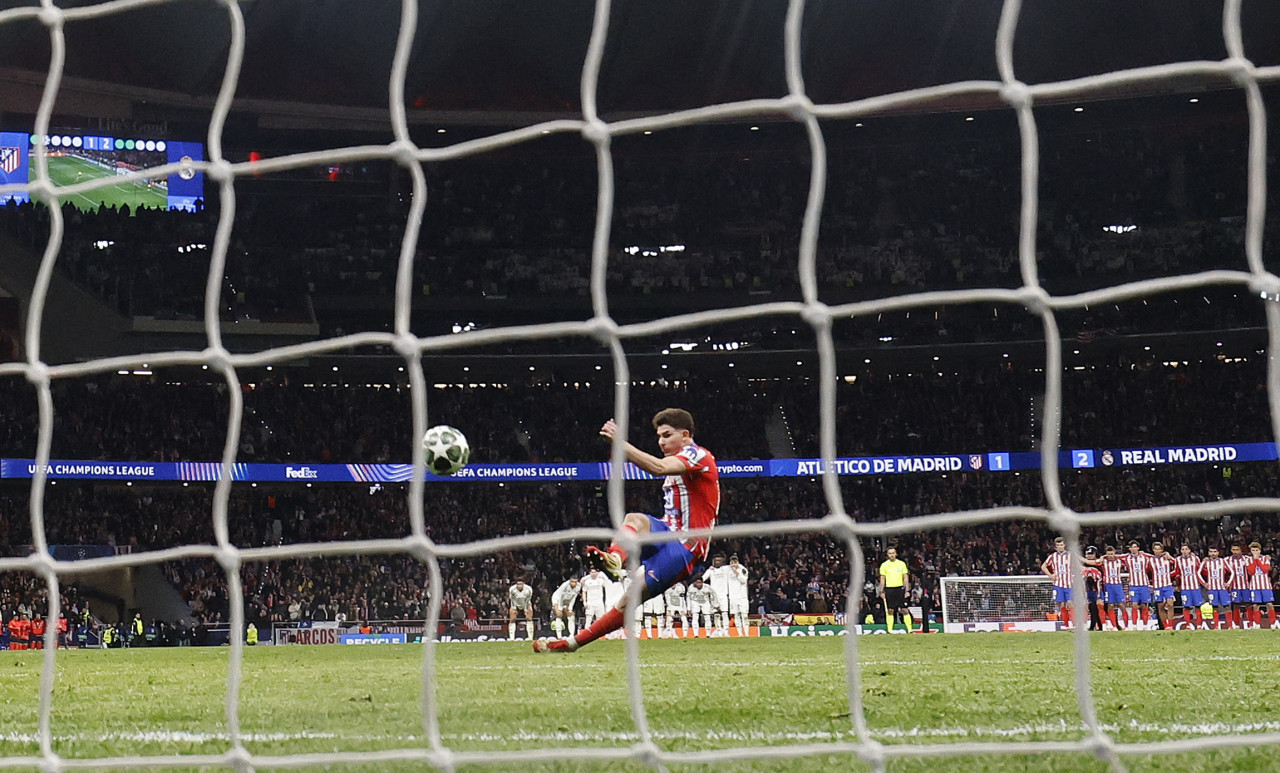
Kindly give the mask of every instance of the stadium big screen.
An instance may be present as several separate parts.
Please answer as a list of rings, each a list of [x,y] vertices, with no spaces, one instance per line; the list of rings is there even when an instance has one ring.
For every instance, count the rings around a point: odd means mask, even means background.
[[[122,178],[115,184],[83,192],[63,195],[63,199],[82,210],[95,210],[102,206],[145,208],[194,210],[204,196],[204,174],[197,170],[150,179],[132,179],[125,176],[130,172],[143,171],[169,163],[203,160],[203,143],[119,137],[69,132],[53,132],[45,139],[51,180],[57,186],[67,186],[103,178]],[[25,185],[35,178],[33,151],[41,139],[26,132],[0,132],[0,185]],[[0,204],[29,202],[31,196],[25,191],[0,192]]]

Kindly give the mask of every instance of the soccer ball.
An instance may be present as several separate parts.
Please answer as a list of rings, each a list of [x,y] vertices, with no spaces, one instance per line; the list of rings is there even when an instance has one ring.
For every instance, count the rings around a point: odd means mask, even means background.
[[[428,471],[436,475],[445,476],[454,474],[468,463],[470,451],[469,444],[464,434],[452,426],[440,425],[428,430],[423,439],[423,446],[426,452],[426,466]]]

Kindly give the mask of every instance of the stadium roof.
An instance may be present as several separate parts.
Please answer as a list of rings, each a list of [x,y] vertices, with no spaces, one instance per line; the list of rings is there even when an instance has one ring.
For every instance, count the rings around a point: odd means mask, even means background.
[[[580,76],[592,25],[592,3],[561,0],[422,0],[405,92],[413,122],[423,124],[518,125],[549,117],[580,116]],[[387,126],[388,80],[402,7],[392,0],[241,0],[247,42],[235,117],[227,132],[305,129],[374,129]],[[787,4],[781,0],[614,0],[599,86],[599,108],[606,119],[785,94],[783,28]],[[57,104],[61,115],[201,124],[220,86],[231,39],[228,11],[213,0],[181,0],[140,6],[108,17],[66,22],[66,79]],[[803,63],[806,89],[816,103],[840,103],[907,89],[969,79],[996,80],[995,38],[1002,4],[997,0],[831,0],[809,2],[804,19]],[[1221,4],[1196,0],[1039,0],[1023,4],[1015,47],[1015,72],[1026,83],[1042,83],[1167,62],[1225,59]],[[31,13],[0,24],[0,108],[11,121],[35,114],[50,56],[50,35]],[[1246,55],[1259,66],[1280,63],[1280,3],[1245,2],[1241,16]],[[1222,89],[1233,85],[1223,79],[1145,86],[1146,91]],[[953,110],[1000,106],[991,96],[937,102],[931,109]],[[36,0],[3,3],[4,7],[36,7]],[[86,0],[69,0],[62,8],[88,8]]]

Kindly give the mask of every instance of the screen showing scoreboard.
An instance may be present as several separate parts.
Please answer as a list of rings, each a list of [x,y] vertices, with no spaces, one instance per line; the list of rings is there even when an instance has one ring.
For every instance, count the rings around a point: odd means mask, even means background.
[[[191,163],[203,160],[203,143],[132,137],[121,137],[79,132],[57,131],[43,137],[21,132],[0,132],[0,186],[29,183],[34,177],[36,151],[41,148],[47,153],[50,179],[57,186],[68,186],[103,178],[119,178],[118,182],[88,191],[62,194],[64,200],[83,210],[95,210],[104,205],[118,207],[194,210],[204,197],[204,174],[194,168],[157,178],[142,179],[129,177],[130,172],[141,172],[170,163]],[[30,201],[27,191],[0,191],[0,204]]]

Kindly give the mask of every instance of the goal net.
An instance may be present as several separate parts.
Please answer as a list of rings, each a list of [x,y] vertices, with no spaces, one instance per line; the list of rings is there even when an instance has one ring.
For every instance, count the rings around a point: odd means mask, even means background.
[[[1042,576],[970,576],[966,577],[942,577],[940,584],[944,632],[971,632],[1013,630],[1028,631],[1056,631],[1056,606],[1050,577]]]
[[[207,160],[171,164],[128,175],[139,180],[204,172],[223,216],[212,244],[203,314],[206,339],[199,348],[51,365],[41,358],[48,287],[66,229],[59,203],[71,195],[116,183],[111,178],[61,186],[51,184],[46,153],[33,152],[31,181],[0,186],[0,195],[19,190],[50,206],[47,246],[27,317],[22,363],[0,365],[0,377],[28,379],[37,391],[39,430],[29,508],[35,552],[24,558],[0,558],[0,572],[30,572],[48,585],[47,620],[59,619],[59,588],[74,574],[193,558],[214,559],[226,578],[232,631],[245,629],[241,568],[247,563],[344,554],[409,556],[426,566],[433,590],[426,628],[433,630],[440,616],[440,562],[473,558],[499,550],[581,540],[607,540],[614,530],[601,527],[446,545],[430,540],[425,529],[423,450],[414,444],[408,502],[410,533],[402,539],[283,545],[249,549],[237,547],[228,535],[228,504],[244,418],[241,370],[357,347],[383,347],[401,356],[412,388],[411,437],[422,437],[428,426],[425,366],[433,356],[472,342],[488,344],[579,336],[601,340],[611,353],[620,439],[628,437],[631,395],[628,344],[641,337],[766,315],[785,316],[812,333],[819,366],[817,409],[825,514],[788,521],[734,524],[731,516],[716,532],[720,539],[820,534],[845,547],[850,557],[849,621],[855,619],[862,599],[863,541],[912,532],[1018,521],[1039,523],[1064,536],[1070,553],[1081,556],[1081,527],[1220,515],[1245,509],[1276,510],[1274,498],[1101,513],[1075,513],[1063,503],[1059,466],[1064,360],[1059,314],[1190,287],[1226,285],[1265,299],[1280,298],[1280,281],[1262,261],[1267,126],[1259,83],[1280,81],[1280,67],[1254,67],[1243,48],[1240,0],[1225,1],[1222,27],[1226,58],[1155,65],[1056,82],[1026,83],[1014,66],[1017,38],[1022,2],[1004,0],[992,49],[1000,78],[956,82],[838,104],[820,104],[807,94],[804,73],[805,17],[816,4],[790,0],[778,33],[785,42],[785,95],[606,122],[598,107],[598,85],[612,20],[612,2],[596,0],[581,75],[581,116],[535,124],[446,147],[424,148],[411,140],[404,81],[420,23],[418,0],[405,0],[388,78],[391,142],[241,163],[227,161],[221,136],[232,108],[245,50],[244,10],[236,1],[219,4],[231,42],[209,129]],[[939,515],[910,515],[875,523],[853,518],[844,504],[836,466],[836,321],[942,304],[997,304],[1027,313],[1043,330],[1044,387],[1039,440],[1044,507],[995,505]],[[1038,101],[1100,98],[1156,82],[1171,90],[1192,78],[1232,85],[1246,96],[1249,138],[1248,210],[1244,230],[1246,267],[1128,282],[1077,295],[1051,295],[1040,281],[1037,246],[1039,164],[1036,107]],[[872,115],[927,111],[942,102],[995,101],[1016,115],[1021,147],[1016,265],[1017,286],[916,293],[830,306],[821,300],[817,282],[819,227],[829,186],[823,122],[856,121]],[[610,142],[626,136],[755,117],[797,122],[807,137],[811,173],[798,238],[799,300],[665,317],[647,323],[617,324],[606,293],[615,187]],[[597,163],[598,195],[590,261],[591,318],[579,322],[494,329],[456,336],[416,336],[410,326],[416,246],[428,197],[424,165],[516,145],[550,133],[580,134],[592,147]],[[56,380],[131,369],[205,365],[226,382],[227,432],[211,513],[215,542],[72,563],[50,556],[43,506],[55,413],[51,387]],[[1210,729],[1174,743],[1114,740],[1097,716],[1091,684],[1090,641],[1081,625],[1074,636],[1074,687],[1084,728],[1073,739],[883,743],[869,731],[857,637],[845,639],[848,713],[831,716],[835,734],[797,735],[793,743],[764,746],[730,742],[705,751],[672,750],[650,732],[637,641],[628,639],[625,651],[633,735],[589,746],[459,752],[445,742],[433,692],[439,645],[429,640],[423,645],[423,745],[390,741],[377,753],[342,751],[270,756],[253,752],[242,729],[244,641],[231,637],[225,695],[226,749],[218,754],[127,755],[82,759],[65,757],[52,732],[56,704],[73,696],[55,688],[58,663],[54,626],[48,626],[40,662],[38,753],[0,760],[1,767],[50,770],[86,767],[133,769],[210,766],[240,769],[410,762],[450,770],[462,762],[509,766],[564,759],[605,762],[625,760],[660,769],[673,764],[855,755],[877,770],[900,758],[928,759],[979,754],[1096,754],[1120,770],[1126,756],[1280,744],[1280,732],[1219,734]],[[239,178],[332,162],[394,161],[410,179],[412,196],[398,257],[392,330],[335,336],[306,344],[237,355],[224,344],[220,313]],[[49,1],[0,12],[0,24],[41,24],[53,42],[51,63],[32,133],[48,135],[66,60],[65,28],[159,3],[154,0],[120,0],[61,9]],[[623,446],[615,441],[607,496],[614,526],[624,515]],[[981,585],[956,581],[957,615],[984,615]],[[1005,598],[1031,612],[1040,608],[1041,583],[1014,583]],[[1280,344],[1280,305],[1267,303],[1266,316],[1272,351]],[[1273,356],[1269,397],[1273,434],[1280,417],[1280,397]],[[1083,580],[1076,576],[1075,617],[1085,619]],[[988,578],[986,586],[995,595],[1001,581]]]

